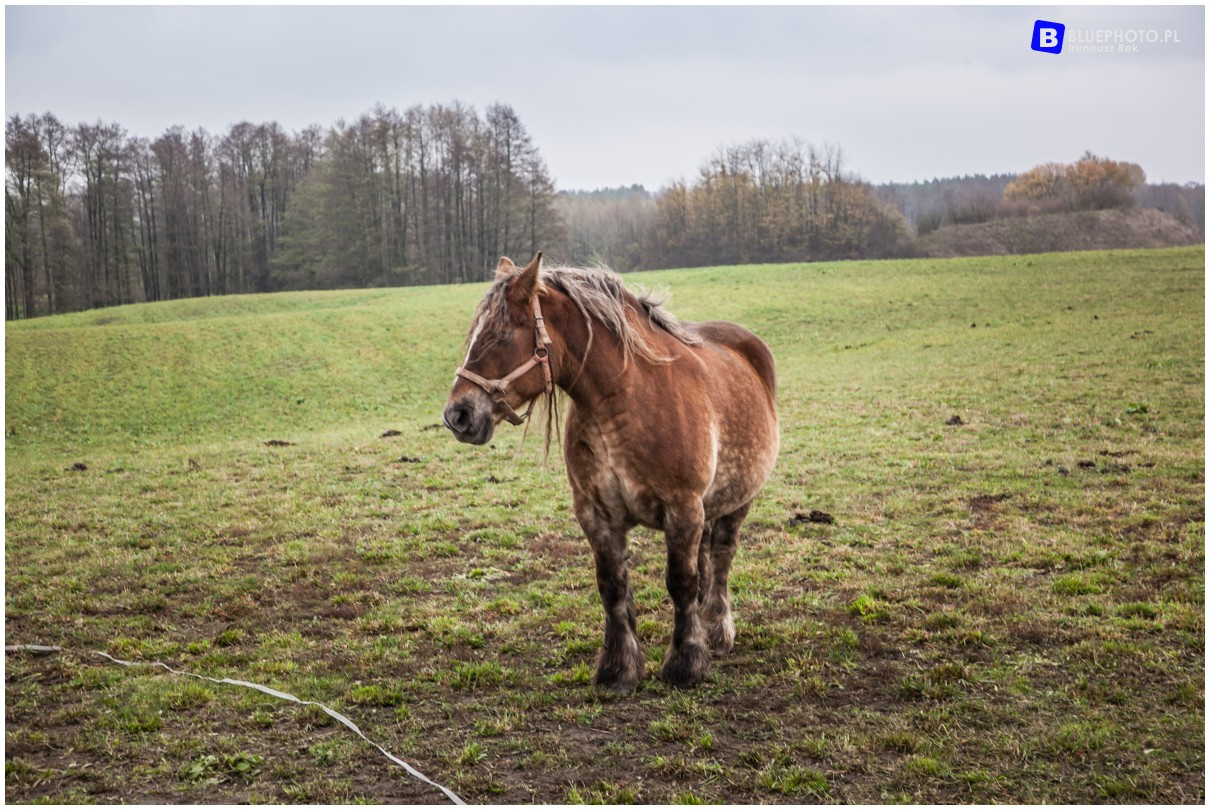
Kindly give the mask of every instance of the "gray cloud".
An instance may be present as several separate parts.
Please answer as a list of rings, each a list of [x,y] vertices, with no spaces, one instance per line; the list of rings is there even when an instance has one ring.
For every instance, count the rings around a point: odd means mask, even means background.
[[[1153,179],[1204,181],[1205,101],[1204,7],[991,7],[983,8],[665,7],[356,7],[7,7],[6,12],[6,114],[52,111],[66,121],[114,120],[136,134],[152,136],[175,124],[218,132],[240,120],[274,120],[291,129],[356,117],[378,103],[399,108],[458,99],[481,107],[496,100],[513,105],[537,141],[561,188],[641,183],[654,188],[675,177],[688,177],[723,142],[794,136],[842,145],[853,168],[872,180],[907,180],[959,174],[1019,171],[1046,160],[1073,160],[1086,149],[1141,163]],[[1069,29],[1169,29],[1179,31],[1180,43],[1145,47],[1138,54],[1039,54],[1028,49],[1034,19],[1063,21]]]

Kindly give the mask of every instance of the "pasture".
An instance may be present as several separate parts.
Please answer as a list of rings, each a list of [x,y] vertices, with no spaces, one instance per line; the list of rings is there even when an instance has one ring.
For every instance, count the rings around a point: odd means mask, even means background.
[[[109,664],[91,651],[267,685],[342,711],[370,738],[471,803],[1204,802],[1204,248],[965,259],[731,267],[629,275],[626,283],[671,289],[670,309],[684,320],[734,319],[766,339],[778,363],[782,451],[772,479],[751,512],[732,573],[737,644],[696,690],[675,691],[655,679],[671,626],[660,535],[632,532],[632,576],[648,676],[628,698],[595,692],[589,683],[603,624],[588,546],[575,523],[558,451],[543,470],[539,428],[520,450],[521,429],[502,425],[488,448],[458,444],[437,423],[482,285],[187,300],[58,316],[6,325],[6,644],[61,644],[62,655],[6,655],[6,800],[10,802],[445,802],[442,793],[417,781],[320,711],[235,687]]]

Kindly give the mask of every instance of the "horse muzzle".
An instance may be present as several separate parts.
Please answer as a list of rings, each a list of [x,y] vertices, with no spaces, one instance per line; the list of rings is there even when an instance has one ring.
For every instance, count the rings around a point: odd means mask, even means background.
[[[477,445],[482,445],[490,441],[494,432],[495,421],[491,402],[484,394],[472,392],[447,405],[443,413],[442,424],[452,432],[455,438],[461,442]]]

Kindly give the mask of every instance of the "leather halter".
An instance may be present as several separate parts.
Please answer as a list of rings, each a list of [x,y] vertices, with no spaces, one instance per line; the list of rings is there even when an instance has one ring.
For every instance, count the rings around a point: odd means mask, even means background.
[[[549,347],[552,343],[545,327],[538,297],[535,293],[533,300],[533,312],[535,324],[535,336],[536,346],[531,357],[502,379],[489,380],[460,366],[456,371],[456,377],[461,377],[483,388],[497,406],[503,410],[503,418],[515,425],[521,425],[533,410],[533,399],[524,415],[519,416],[506,400],[506,395],[510,385],[537,365],[541,365],[544,373],[545,393],[550,394],[553,389],[553,384],[549,361]]]

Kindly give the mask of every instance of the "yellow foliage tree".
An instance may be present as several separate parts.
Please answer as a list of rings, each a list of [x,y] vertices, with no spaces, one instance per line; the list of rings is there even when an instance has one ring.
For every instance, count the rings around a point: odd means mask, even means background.
[[[1004,192],[1005,202],[1022,203],[1039,210],[1092,210],[1128,207],[1133,204],[1133,191],[1145,182],[1146,176],[1139,164],[1116,161],[1086,152],[1081,159],[1072,164],[1046,163],[1032,168],[1007,185]]]

